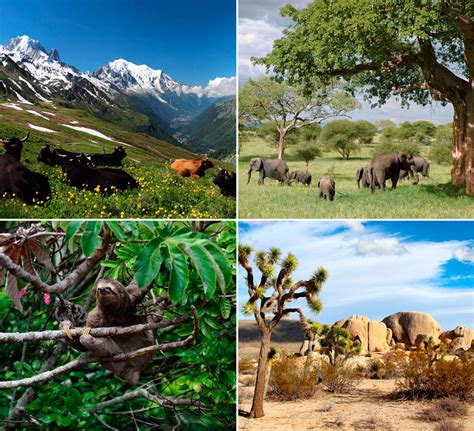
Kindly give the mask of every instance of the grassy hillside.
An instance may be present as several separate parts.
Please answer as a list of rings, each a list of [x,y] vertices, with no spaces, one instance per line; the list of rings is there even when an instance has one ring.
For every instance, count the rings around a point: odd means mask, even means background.
[[[240,142],[241,152],[239,156],[239,217],[244,218],[420,218],[471,218],[474,211],[474,199],[464,195],[463,190],[453,188],[450,184],[450,166],[431,163],[430,174],[433,180],[422,178],[417,186],[406,180],[399,183],[396,190],[387,189],[383,194],[377,189],[373,195],[369,189],[358,189],[355,179],[355,174],[358,168],[368,165],[372,155],[372,147],[366,147],[359,153],[347,160],[342,160],[337,152],[325,152],[323,156],[310,163],[309,170],[313,176],[313,182],[309,188],[301,185],[281,186],[274,180],[266,180],[264,186],[257,186],[258,174],[253,172],[251,182],[247,186],[247,175],[249,159],[258,156],[276,158],[278,149],[257,137],[253,137]],[[336,190],[341,193],[333,202],[318,199],[317,179],[329,173],[336,181]],[[288,148],[286,160],[290,170],[305,170],[305,163],[297,158],[293,147]],[[424,147],[422,156],[427,157],[429,147]],[[389,189],[392,182],[388,181]]]
[[[224,198],[212,181],[216,169],[208,169],[206,177],[198,180],[190,178],[182,178],[169,168],[169,160],[177,158],[190,158],[194,155],[185,150],[149,136],[126,131],[112,124],[104,122],[81,110],[58,107],[54,107],[49,104],[35,106],[15,103],[17,109],[0,104],[0,137],[24,136],[28,130],[32,135],[25,145],[21,161],[34,171],[45,173],[48,177],[52,188],[53,196],[52,201],[44,207],[27,206],[17,199],[6,198],[0,201],[0,217],[5,218],[167,218],[233,218],[235,213],[235,200]],[[124,169],[140,182],[140,188],[109,196],[76,189],[67,185],[60,168],[47,166],[36,161],[40,149],[43,144],[79,152],[111,152],[116,145],[124,145],[127,152],[126,165]],[[88,128],[101,133],[109,139],[69,128],[65,125]],[[47,129],[51,132],[33,129],[30,125]],[[220,162],[218,166],[226,166]]]
[[[235,132],[235,98],[213,104],[196,117],[186,128],[186,132],[189,136],[189,148],[197,153],[208,153],[210,156],[222,159],[230,154],[234,154],[236,141]]]

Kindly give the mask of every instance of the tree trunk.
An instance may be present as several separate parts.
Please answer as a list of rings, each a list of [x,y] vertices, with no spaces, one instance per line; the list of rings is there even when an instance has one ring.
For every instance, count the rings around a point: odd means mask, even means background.
[[[452,182],[453,186],[465,188],[467,195],[474,196],[474,88],[471,87],[466,96],[466,104],[454,104],[453,137],[451,172]],[[474,86],[474,83],[470,85]]]
[[[284,158],[286,146],[285,139],[286,131],[283,129],[285,128],[280,128],[279,137],[279,146],[278,159],[283,160]]]
[[[262,333],[261,345],[258,364],[254,395],[251,409],[249,414],[249,418],[259,418],[264,416],[263,407],[265,392],[266,369],[267,365],[268,355],[270,348],[271,331],[267,330]]]

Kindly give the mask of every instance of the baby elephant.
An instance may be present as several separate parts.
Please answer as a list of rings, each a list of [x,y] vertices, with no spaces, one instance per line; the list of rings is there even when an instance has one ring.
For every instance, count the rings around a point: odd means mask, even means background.
[[[310,186],[312,180],[312,176],[309,172],[301,171],[294,171],[289,174],[289,183],[290,185],[292,181],[296,181],[297,183],[301,183],[305,185]]]
[[[318,186],[320,190],[319,195],[320,198],[328,199],[331,201],[333,200],[336,192],[334,179],[329,176],[322,176],[318,182]]]

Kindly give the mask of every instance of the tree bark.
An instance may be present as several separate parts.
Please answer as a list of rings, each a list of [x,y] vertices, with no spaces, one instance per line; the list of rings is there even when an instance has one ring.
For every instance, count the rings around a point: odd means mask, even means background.
[[[474,196],[474,87],[474,83],[471,83],[471,87],[468,92],[465,99],[466,103],[453,104],[454,108],[452,157],[451,168],[451,174],[453,186],[465,188],[466,194]]]
[[[271,332],[267,329],[262,332],[261,346],[260,350],[254,394],[252,406],[249,414],[249,418],[259,418],[264,416],[263,406],[265,393],[266,369],[267,367],[268,355],[270,347]]]
[[[279,137],[279,146],[278,159],[282,160],[284,159],[286,146],[285,139],[286,131],[284,128],[280,128]]]

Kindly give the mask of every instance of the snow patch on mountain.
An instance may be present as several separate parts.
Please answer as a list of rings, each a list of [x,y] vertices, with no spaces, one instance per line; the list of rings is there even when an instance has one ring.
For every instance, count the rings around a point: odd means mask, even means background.
[[[39,131],[49,133],[57,133],[56,131],[46,128],[39,126],[38,126],[28,123],[28,126],[33,129]]]

